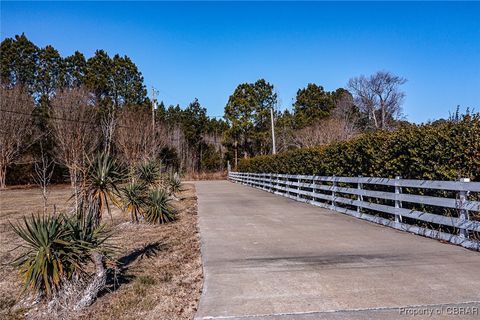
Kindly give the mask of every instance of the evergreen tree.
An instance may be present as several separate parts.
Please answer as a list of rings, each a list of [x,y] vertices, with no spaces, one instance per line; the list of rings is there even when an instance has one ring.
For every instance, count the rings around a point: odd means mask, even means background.
[[[331,93],[325,91],[323,87],[312,83],[309,83],[306,88],[300,89],[297,91],[296,100],[293,105],[295,121],[295,128],[302,128],[311,125],[320,119],[328,117],[331,111],[334,107],[334,100]]]
[[[17,84],[28,87],[32,91],[38,67],[39,52],[39,48],[26,38],[26,37],[22,32],[22,35],[17,35],[13,38],[8,38],[2,41],[0,48],[0,57],[1,81],[12,86]]]
[[[245,83],[238,86],[230,97],[225,108],[225,118],[229,126],[226,136],[228,144],[232,145],[236,149],[237,157],[242,154],[244,158],[252,155],[269,153],[271,143],[267,142],[270,137],[270,108],[274,108],[277,102],[277,95],[273,92],[274,87],[262,78],[254,83]]]
[[[64,87],[68,87],[72,88],[81,86],[81,85],[85,84],[85,79],[87,71],[87,62],[84,55],[80,51],[76,51],[73,55],[69,56],[64,59],[64,63],[63,76],[62,78]]]
[[[39,54],[37,68],[37,74],[35,78],[35,95],[39,98],[44,97],[48,100],[55,92],[57,88],[61,87],[62,83],[61,79],[63,66],[63,60],[58,51],[49,45],[39,50]]]

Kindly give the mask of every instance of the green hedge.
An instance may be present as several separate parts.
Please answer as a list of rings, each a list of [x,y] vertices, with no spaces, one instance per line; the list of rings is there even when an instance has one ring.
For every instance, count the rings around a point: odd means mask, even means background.
[[[467,177],[475,181],[480,181],[480,113],[472,115],[466,115],[457,121],[443,121],[422,125],[409,125],[392,132],[379,131],[363,134],[354,139],[319,147],[289,151],[275,155],[259,156],[240,161],[238,171],[253,172],[303,174],[349,176],[375,176],[392,178],[396,176],[413,179],[455,180],[461,177]]]

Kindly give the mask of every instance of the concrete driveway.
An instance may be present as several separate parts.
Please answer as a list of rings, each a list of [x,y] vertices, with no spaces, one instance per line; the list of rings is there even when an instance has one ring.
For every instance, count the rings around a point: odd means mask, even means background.
[[[367,222],[335,212],[315,207],[249,187],[225,181],[195,181],[198,197],[199,219],[205,279],[197,319],[456,319],[480,319],[480,253]]]

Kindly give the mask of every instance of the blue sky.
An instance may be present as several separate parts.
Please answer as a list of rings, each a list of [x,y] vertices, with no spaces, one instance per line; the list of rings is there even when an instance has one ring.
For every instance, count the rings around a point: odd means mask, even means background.
[[[458,106],[480,109],[480,3],[412,2],[405,3],[387,2],[294,3],[284,2],[245,3],[229,2],[190,3],[132,2],[7,2],[1,1],[1,39],[24,32],[38,46],[51,44],[64,55],[70,55],[76,50],[82,51],[88,58],[97,49],[104,49],[111,55],[117,53],[129,55],[142,72],[149,90],[152,85],[159,89],[161,98],[168,104],[179,104],[184,106],[197,97],[211,116],[221,116],[228,97],[239,83],[250,82],[263,78],[273,84],[279,95],[282,109],[290,107],[297,90],[311,82],[319,84],[330,90],[345,86],[349,78],[362,74],[367,75],[379,70],[387,70],[409,79],[404,89],[407,95],[403,108],[407,119],[418,123],[447,116]]]

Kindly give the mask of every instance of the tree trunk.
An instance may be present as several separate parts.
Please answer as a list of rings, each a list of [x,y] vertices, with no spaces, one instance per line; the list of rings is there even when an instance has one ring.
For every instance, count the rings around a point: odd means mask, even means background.
[[[71,185],[72,188],[75,188],[76,186],[76,169],[75,169],[72,167],[69,168],[69,173]]]
[[[381,129],[385,129],[386,128],[385,123],[385,104],[383,100],[381,98],[380,102],[381,108]]]
[[[5,189],[6,187],[6,176],[7,166],[3,164],[1,164],[0,167],[0,189]]]
[[[377,129],[379,128],[377,120],[375,113],[375,109],[373,109],[372,112],[372,120],[373,118],[375,128]]]
[[[91,282],[84,291],[82,296],[79,302],[75,305],[74,310],[78,310],[91,305],[97,297],[99,292],[105,287],[107,277],[107,273],[103,263],[104,257],[102,254],[96,252],[92,254],[92,259],[95,265],[96,272]]]
[[[235,170],[237,170],[238,166],[238,143],[236,139],[234,143],[235,147]]]

